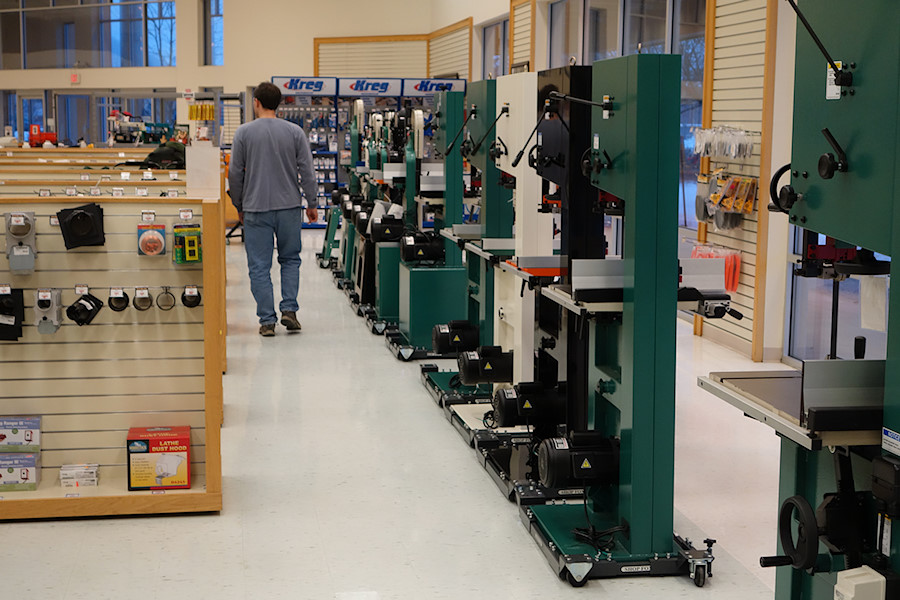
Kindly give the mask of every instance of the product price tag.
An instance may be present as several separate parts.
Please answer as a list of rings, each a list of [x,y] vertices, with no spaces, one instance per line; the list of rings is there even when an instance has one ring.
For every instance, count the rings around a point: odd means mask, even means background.
[[[156,495],[165,494],[166,490],[153,490],[150,492],[154,495]]]
[[[170,180],[178,180],[178,176],[179,176],[178,172],[171,171],[170,170],[169,175]]]
[[[14,246],[12,254],[15,256],[28,256],[31,250],[29,246]]]
[[[143,172],[143,179],[146,180],[152,180],[153,178],[153,172],[150,170],[148,170]]]
[[[59,226],[59,220],[57,216],[52,214],[49,218],[49,222],[50,226]]]
[[[124,188],[119,187],[115,187],[112,189],[112,193],[113,197],[123,197],[124,195]]]
[[[170,198],[178,198],[179,194],[178,190],[176,189],[171,189],[167,190],[167,197]]]
[[[130,172],[121,172],[120,174],[121,180],[126,181],[130,180],[131,176]]]
[[[98,187],[91,187],[89,191],[89,195],[92,196],[99,196],[102,194],[102,190]]]
[[[593,148],[595,151],[599,151],[600,147],[600,138],[598,134],[594,134],[593,137]]]
[[[15,226],[21,226],[25,225],[25,216],[20,214],[15,214],[10,216],[10,225]]]
[[[85,173],[84,173],[80,175],[80,180],[83,181],[89,181],[90,177],[89,174]]]
[[[150,223],[154,222],[156,218],[156,214],[155,210],[142,210],[141,215],[141,220],[146,223]]]
[[[191,297],[195,297],[199,295],[199,292],[197,286],[186,286],[184,292],[186,296]]]
[[[14,156],[13,152],[9,151],[7,151],[6,154],[7,157],[12,157]]]
[[[65,498],[79,498],[81,494],[77,493],[67,493],[65,496]]]
[[[123,158],[127,155],[123,152],[119,152],[118,155],[119,158]]]
[[[38,290],[37,295],[39,300],[47,301],[52,300],[52,294],[50,290]]]
[[[148,195],[148,188],[144,187],[138,187],[137,189],[136,187],[136,192],[137,196],[142,197],[147,197]]]
[[[65,192],[67,196],[71,197],[72,196],[76,196],[77,194],[77,189],[73,186],[71,187],[67,187]]]
[[[43,188],[39,190],[39,197],[48,197],[51,195],[51,191],[52,190]]]
[[[80,296],[81,295],[87,295],[89,292],[89,285],[79,284],[75,286],[75,294]]]
[[[135,288],[135,298],[149,298],[150,296],[148,288],[144,287]]]
[[[0,295],[10,295],[11,293],[11,286],[8,284],[0,284]]]
[[[101,175],[101,181],[110,181],[111,183],[111,176],[109,175]]]
[[[179,215],[180,219],[187,221],[193,219],[193,209],[179,209]]]
[[[124,296],[124,290],[121,288],[110,288],[110,297],[113,298],[123,298]]]
[[[15,326],[16,322],[15,317],[10,315],[0,315],[0,325]]]

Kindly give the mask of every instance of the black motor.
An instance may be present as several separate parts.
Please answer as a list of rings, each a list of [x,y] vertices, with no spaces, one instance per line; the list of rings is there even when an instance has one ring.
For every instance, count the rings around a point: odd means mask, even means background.
[[[495,421],[498,427],[512,427],[520,425],[529,425],[533,426],[546,425],[552,429],[566,421],[566,402],[565,385],[549,387],[539,382],[527,382],[515,385],[513,389],[501,389],[496,392],[492,401],[492,405]]]
[[[458,363],[460,381],[465,385],[476,385],[482,383],[500,383],[511,382],[513,378],[513,352],[503,352],[501,346],[483,346],[475,350],[460,353],[457,359]]]
[[[377,243],[384,242],[396,242],[403,236],[404,230],[403,220],[401,218],[388,215],[384,215],[380,217],[373,217],[371,220],[371,237],[372,241]]]
[[[479,343],[479,327],[465,320],[457,320],[449,323],[434,326],[432,336],[432,348],[435,353],[441,355],[475,350]]]
[[[401,259],[405,262],[417,262],[422,261],[439,262],[444,260],[445,252],[443,240],[434,232],[417,232],[413,233],[408,233],[401,238]]]
[[[597,432],[587,431],[585,432],[570,432],[568,436],[546,439],[538,446],[538,469],[540,481],[544,486],[552,488],[574,486],[603,485],[612,485],[619,482],[619,440]]]

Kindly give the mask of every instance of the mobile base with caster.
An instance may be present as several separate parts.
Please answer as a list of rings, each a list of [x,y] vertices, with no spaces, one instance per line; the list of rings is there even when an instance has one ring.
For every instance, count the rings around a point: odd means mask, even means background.
[[[714,559],[712,550],[715,540],[705,539],[706,550],[695,548],[688,539],[673,533],[672,547],[665,552],[639,555],[629,553],[619,542],[615,542],[606,549],[598,549],[586,543],[576,540],[572,532],[575,528],[583,528],[586,524],[583,501],[562,501],[551,503],[519,507],[521,520],[558,576],[567,581],[574,587],[582,587],[591,579],[619,577],[688,575],[697,587],[702,587],[712,575],[712,563]],[[628,525],[616,523],[591,523],[597,529],[604,529],[613,525]]]

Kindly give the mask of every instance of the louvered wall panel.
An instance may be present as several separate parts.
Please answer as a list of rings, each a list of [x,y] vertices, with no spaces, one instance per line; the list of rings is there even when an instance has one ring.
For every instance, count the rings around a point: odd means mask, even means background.
[[[428,41],[411,41],[340,43],[320,43],[318,55],[318,75],[322,77],[409,77],[414,78],[427,76],[427,63]]]
[[[727,125],[755,132],[762,131],[762,121],[764,76],[766,0],[717,0],[716,7],[713,101],[713,126]],[[713,243],[741,251],[741,269],[738,291],[731,295],[736,309],[743,313],[745,318],[740,321],[728,319],[707,320],[705,325],[736,336],[741,342],[752,343],[757,243],[758,211],[746,216],[740,227],[729,231],[718,231],[714,225],[710,226],[708,240]],[[760,177],[760,136],[756,134],[753,157],[746,160],[712,160],[712,168],[724,167],[728,174]]]
[[[430,41],[429,52],[429,69],[428,74],[433,77],[440,75],[457,74],[458,78],[470,79],[469,69],[471,52],[471,31],[469,27],[465,27],[435,38]]]
[[[531,43],[532,17],[531,4],[527,2],[513,8],[512,37],[512,44],[511,61],[513,65],[531,60]],[[531,65],[531,70],[534,70],[534,65]]]

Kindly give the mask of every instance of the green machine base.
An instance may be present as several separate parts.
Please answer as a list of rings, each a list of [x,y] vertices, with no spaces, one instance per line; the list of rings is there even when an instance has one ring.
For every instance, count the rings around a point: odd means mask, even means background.
[[[591,545],[577,540],[573,534],[574,529],[589,527],[583,502],[521,506],[520,516],[527,529],[535,540],[558,575],[577,588],[585,585],[589,579],[629,576],[668,576],[682,574],[688,574],[699,588],[712,576],[712,546],[716,540],[704,540],[707,549],[695,549],[689,540],[674,534],[671,546],[653,554],[647,555],[631,555],[621,543],[621,534],[617,534],[616,543],[607,550],[598,550]],[[591,513],[591,524],[597,532],[619,525],[612,522],[603,523],[596,513]]]
[[[441,370],[434,364],[423,364],[421,368],[421,375],[423,383],[436,403],[443,408],[458,404],[489,403],[493,397],[492,384],[470,385],[460,384],[457,371]]]
[[[464,267],[432,266],[418,266],[400,262],[399,268],[399,324],[396,330],[385,332],[386,344],[399,359],[406,361],[438,357],[429,350],[432,344],[432,332],[435,325],[465,318],[466,304],[466,271]]]

